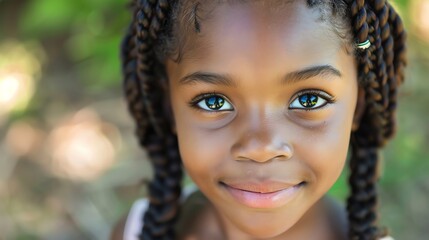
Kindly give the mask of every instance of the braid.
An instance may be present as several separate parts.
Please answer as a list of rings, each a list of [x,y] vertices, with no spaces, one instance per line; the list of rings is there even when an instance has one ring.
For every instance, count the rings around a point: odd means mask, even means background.
[[[156,4],[155,9],[154,17],[152,18],[150,30],[151,36],[152,38],[157,39],[159,33],[161,28],[162,22],[165,20],[169,10],[170,10],[170,6],[167,0],[158,0]]]
[[[383,58],[383,49],[381,45],[379,22],[374,13],[371,9],[366,9],[369,32],[368,38],[372,44],[370,48],[362,54],[360,59],[361,67],[364,71],[360,73],[359,79],[361,84],[365,88],[367,103],[365,114],[364,112],[362,123],[369,123],[363,124],[353,138],[352,143],[352,156],[350,163],[351,174],[349,180],[351,188],[351,193],[347,203],[347,208],[349,216],[350,239],[367,240],[377,239],[377,227],[375,226],[376,216],[376,203],[377,205],[375,170],[377,163],[377,151],[376,147],[379,140],[378,135],[372,134],[383,126],[383,121],[382,117],[383,109],[381,102],[383,97],[379,90],[385,80],[382,78],[386,76]]]
[[[396,91],[398,83],[402,82],[403,76],[403,67],[405,63],[405,35],[400,18],[386,0],[375,0],[369,1],[355,0],[351,5],[352,26],[357,41],[362,42],[366,40],[362,38],[365,27],[364,18],[368,29],[367,39],[371,41],[371,47],[364,51],[356,53],[359,66],[359,82],[365,90],[366,96],[366,108],[363,114],[361,124],[358,130],[352,134],[351,144],[352,148],[352,156],[350,162],[350,173],[349,183],[351,187],[351,194],[347,201],[347,207],[349,218],[349,224],[350,238],[360,240],[372,240],[377,239],[383,235],[376,225],[377,215],[377,193],[376,189],[378,157],[377,152],[393,134],[395,126],[394,121],[396,105]]]
[[[181,161],[178,152],[177,140],[163,114],[162,109],[162,93],[161,82],[156,80],[155,68],[160,66],[156,59],[153,47],[170,6],[166,0],[156,1],[147,1],[139,1],[135,6],[135,17],[124,39],[122,47],[122,56],[124,76],[124,87],[129,109],[137,125],[137,133],[140,143],[147,151],[153,165],[154,177],[149,186],[149,195],[150,205],[144,216],[144,226],[140,235],[139,239],[174,239],[173,225],[179,208],[180,184],[182,177]]]
[[[406,63],[406,43],[405,45],[406,38],[406,34],[403,25],[402,21],[397,14],[391,5],[387,4],[389,11],[389,17],[388,21],[390,26],[391,34],[393,41],[393,68],[394,81],[390,82],[389,98],[390,96],[389,104],[387,108],[387,112],[390,113],[389,118],[388,127],[385,134],[385,138],[390,138],[394,135],[395,127],[395,114],[397,94],[397,86],[403,82],[404,78],[404,70]]]
[[[392,135],[394,127],[394,124],[392,124],[394,117],[393,111],[387,109],[392,104],[388,102],[392,100],[396,101],[396,92],[397,81],[395,73],[393,61],[394,59],[393,45],[394,41],[391,34],[390,25],[388,21],[389,17],[389,6],[387,5],[385,0],[379,0],[374,2],[374,8],[380,21],[380,29],[381,33],[380,40],[382,43],[382,47],[381,47],[384,51],[384,61],[382,61],[385,67],[383,69],[385,72],[383,76],[382,86],[381,90],[383,97],[383,104],[385,124],[383,128],[383,138],[386,139]],[[394,86],[394,92],[391,91],[392,87],[390,86]],[[395,96],[391,97],[390,94],[394,94]]]
[[[377,194],[375,180],[377,161],[377,148],[365,147],[360,146],[359,140],[352,140],[352,157],[350,161],[351,176],[350,177],[351,195],[348,200],[347,209],[349,213],[349,219],[350,239],[355,240],[370,240],[377,239],[379,233],[377,228],[375,225],[376,215]]]
[[[351,8],[352,26],[355,31],[356,42],[363,42],[367,40],[369,28],[367,22],[367,13],[364,7],[364,0],[357,0],[352,2]],[[360,57],[358,59],[358,68],[359,72],[369,73],[368,65],[369,61],[369,53],[365,51],[365,52],[360,53]]]

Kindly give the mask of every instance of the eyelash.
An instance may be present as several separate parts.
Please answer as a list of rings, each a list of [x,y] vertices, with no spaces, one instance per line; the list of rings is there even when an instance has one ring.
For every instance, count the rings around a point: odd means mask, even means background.
[[[303,96],[308,94],[310,95],[314,95],[323,99],[327,102],[326,103],[316,108],[292,108],[288,107],[288,109],[294,110],[298,109],[299,110],[311,111],[323,108],[324,107],[329,104],[335,103],[336,101],[335,97],[334,97],[327,93],[321,90],[314,89],[310,89],[308,90],[303,90],[294,95],[289,102],[289,106],[297,99]],[[203,109],[197,105],[201,102],[201,101],[210,97],[214,97],[215,96],[223,98],[226,102],[230,103],[229,99],[222,94],[215,92],[207,92],[199,94],[197,96],[190,100],[189,105],[193,108],[197,110],[205,112],[214,113],[225,111],[229,111],[227,110],[216,110],[212,111],[204,109]]]
[[[292,97],[290,101],[289,106],[296,100],[301,97],[308,94],[310,95],[314,95],[323,99],[327,102],[326,103],[316,108],[292,108],[288,107],[288,109],[294,110],[296,109],[300,110],[311,111],[323,108],[324,107],[329,104],[335,103],[336,101],[335,97],[334,97],[331,95],[322,90],[314,89],[311,89],[307,90],[303,90],[299,92]]]
[[[228,110],[212,111],[211,111],[203,109],[197,105],[201,102],[201,101],[210,97],[214,97],[215,96],[223,98],[226,102],[230,103],[230,101],[227,97],[222,94],[212,91],[214,92],[207,92],[199,94],[197,96],[190,100],[189,105],[190,106],[195,109],[199,111],[201,111],[211,113],[216,113],[226,111]]]

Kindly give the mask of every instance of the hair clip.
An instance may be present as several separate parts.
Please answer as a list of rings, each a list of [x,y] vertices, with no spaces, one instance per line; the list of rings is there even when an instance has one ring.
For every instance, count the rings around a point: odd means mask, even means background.
[[[357,43],[356,47],[359,49],[364,50],[370,47],[371,45],[371,43],[368,38],[366,41],[361,43]]]

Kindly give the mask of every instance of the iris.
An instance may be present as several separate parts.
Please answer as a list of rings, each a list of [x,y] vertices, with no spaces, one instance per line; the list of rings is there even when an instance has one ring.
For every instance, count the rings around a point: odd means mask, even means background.
[[[213,110],[219,110],[224,104],[225,100],[222,98],[218,96],[212,96],[210,97],[205,99],[205,104],[206,102],[207,107]]]
[[[301,96],[300,95],[299,100],[301,105],[307,108],[308,108],[312,107],[316,105],[318,100],[318,96],[311,94],[305,94]]]

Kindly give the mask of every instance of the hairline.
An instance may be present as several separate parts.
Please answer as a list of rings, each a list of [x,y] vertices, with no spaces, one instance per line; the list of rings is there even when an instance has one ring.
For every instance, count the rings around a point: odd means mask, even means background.
[[[203,22],[211,17],[211,13],[221,4],[251,4],[256,1],[244,0],[220,0],[216,1],[194,0],[187,0],[183,1],[179,1],[173,7],[171,22],[167,28],[167,34],[162,34],[161,39],[155,51],[158,58],[163,64],[167,60],[171,60],[179,64],[187,55],[191,47],[189,43],[192,35],[203,35],[204,28],[202,25]],[[340,40],[340,48],[348,54],[353,54],[355,51],[350,51],[352,44],[352,34],[350,24],[345,20],[347,15],[345,6],[341,6],[344,0],[306,0],[306,4],[308,8],[313,8],[320,13],[319,21],[324,22],[328,22],[328,27]],[[269,1],[272,7],[279,6],[273,3],[281,3],[283,7],[296,1],[297,0],[288,0],[284,1],[278,0],[257,0],[260,1]],[[215,7],[208,10],[201,7],[203,3],[207,5],[207,2]],[[204,10],[204,14],[199,14]]]

